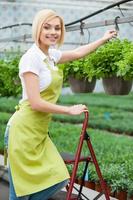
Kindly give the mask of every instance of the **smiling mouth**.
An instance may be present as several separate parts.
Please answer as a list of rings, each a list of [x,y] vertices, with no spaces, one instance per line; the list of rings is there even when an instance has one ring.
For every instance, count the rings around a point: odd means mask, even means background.
[[[52,40],[57,40],[59,38],[57,36],[53,37],[52,35],[52,37],[48,36],[46,36],[47,39]]]

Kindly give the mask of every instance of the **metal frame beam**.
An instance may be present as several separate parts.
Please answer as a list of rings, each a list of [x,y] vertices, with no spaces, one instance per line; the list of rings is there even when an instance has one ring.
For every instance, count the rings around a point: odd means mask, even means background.
[[[75,25],[70,27],[66,27],[66,32],[70,32],[79,30],[94,28],[106,26],[115,25],[116,21],[115,23],[115,19],[110,19],[112,20],[107,20],[101,21],[90,23],[83,23],[80,25]],[[24,34],[24,35],[13,37],[9,37],[1,39],[0,38],[0,43],[5,42],[15,42],[19,40],[23,40],[24,41],[29,38],[31,38],[31,34]],[[117,18],[117,24],[120,24],[133,22],[133,16],[131,16],[127,17]]]

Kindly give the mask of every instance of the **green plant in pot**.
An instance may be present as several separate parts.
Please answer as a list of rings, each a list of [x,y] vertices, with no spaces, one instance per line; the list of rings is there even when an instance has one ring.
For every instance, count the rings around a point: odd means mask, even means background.
[[[20,59],[20,55],[15,55],[14,57],[9,55],[5,56],[5,57],[0,59],[0,96],[19,96],[17,95],[21,94],[21,87],[20,80],[18,76],[18,64]]]
[[[127,182],[127,175],[125,169],[124,164],[121,164],[121,166],[118,162],[117,164],[113,163],[108,165],[108,170],[104,172],[104,176],[106,179],[108,184],[111,186],[112,194],[115,194],[115,197],[118,199],[126,200],[127,198],[128,183]]]
[[[103,82],[103,86],[104,88],[106,93],[116,95],[120,94],[121,95],[127,94],[130,92],[132,85],[133,71],[132,62],[131,64],[133,51],[133,43],[125,39],[123,40],[117,39],[113,39],[104,45],[99,48],[89,56],[88,60],[89,58],[90,67],[94,69],[96,74],[96,78],[98,79],[102,78]]]
[[[117,76],[124,77],[125,80],[132,80],[133,78],[133,45],[132,47],[129,52],[127,48],[127,52],[124,52],[123,55],[123,59],[117,62],[116,64],[118,68],[117,72]]]
[[[128,195],[130,200],[133,200],[133,180],[131,181],[132,180],[128,180]]]
[[[89,58],[85,57],[84,58],[69,62],[66,63],[60,66],[63,68],[64,76],[64,81],[68,81],[73,92],[77,93],[82,92],[80,93],[92,92],[94,90],[96,82],[95,73],[95,71],[89,66],[88,59]],[[89,70],[84,70],[87,68]]]

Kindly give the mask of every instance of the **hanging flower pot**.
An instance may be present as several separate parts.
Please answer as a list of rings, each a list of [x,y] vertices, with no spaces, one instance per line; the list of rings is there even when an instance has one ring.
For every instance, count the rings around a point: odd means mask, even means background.
[[[124,80],[124,79],[120,77],[113,76],[108,78],[103,78],[102,82],[103,84],[104,89],[107,94],[114,95],[125,95],[129,94],[130,90],[131,92],[132,84],[132,80]]]
[[[70,84],[71,90],[75,93],[89,93],[93,92],[94,89],[96,84],[96,79],[94,78],[93,77],[92,81],[89,82],[88,80],[84,79],[80,79],[80,80],[75,78],[72,76],[71,75],[68,79]]]
[[[125,95],[129,93],[131,89],[132,85],[132,81],[124,81],[127,80],[133,80],[133,43],[130,41],[126,39],[122,40],[118,39],[113,39],[106,43],[100,47],[95,51],[89,55],[88,61],[90,68],[93,68],[93,72],[95,72],[95,77],[98,79],[103,78],[103,86],[105,90],[106,93],[116,95]]]
[[[68,62],[64,64],[60,65],[60,68],[62,68],[64,76],[64,82],[68,81],[70,85],[71,89],[74,93],[84,93],[93,92],[94,88],[95,88],[96,80],[96,73],[92,66],[91,67],[89,61],[88,57],[90,56],[86,56],[86,57],[72,61]]]

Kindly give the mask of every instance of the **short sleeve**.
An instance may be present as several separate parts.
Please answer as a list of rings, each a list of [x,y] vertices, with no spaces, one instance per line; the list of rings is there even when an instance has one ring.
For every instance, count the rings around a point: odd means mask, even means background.
[[[20,60],[19,67],[19,76],[23,76],[23,73],[27,72],[31,72],[36,74],[39,75],[39,67],[37,63],[37,62],[34,57],[25,55],[24,54]]]
[[[50,57],[54,60],[55,64],[56,62],[57,64],[60,59],[62,55],[62,52],[60,50],[54,49],[50,49],[49,51]]]

